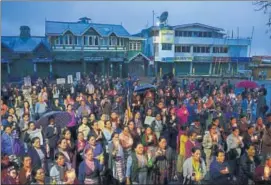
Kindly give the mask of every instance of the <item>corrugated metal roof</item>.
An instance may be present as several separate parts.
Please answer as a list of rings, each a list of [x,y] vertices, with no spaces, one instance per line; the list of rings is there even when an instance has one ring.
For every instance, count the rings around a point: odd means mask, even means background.
[[[35,49],[41,44],[44,44],[49,50],[50,48],[50,46],[45,37],[35,37],[33,36],[29,38],[22,38],[18,36],[2,36],[1,38],[1,42],[5,45],[11,49],[15,52],[31,52]]]
[[[46,34],[49,35],[61,35],[68,31],[72,32],[75,35],[79,36],[83,35],[86,31],[92,28],[98,32],[101,36],[108,36],[112,34],[113,33],[120,37],[129,37],[130,35],[126,29],[121,25],[105,24],[90,23],[74,22],[64,22],[50,21],[46,21],[45,25],[46,27]]]

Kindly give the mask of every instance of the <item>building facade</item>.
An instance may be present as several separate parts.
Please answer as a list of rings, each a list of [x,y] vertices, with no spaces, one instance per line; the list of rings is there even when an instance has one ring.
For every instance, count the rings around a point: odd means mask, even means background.
[[[252,72],[254,79],[271,79],[271,56],[254,56],[252,57],[252,61],[249,66],[249,67],[252,71]]]
[[[22,26],[20,36],[2,36],[1,49],[2,47],[2,56],[1,60],[2,68],[2,79],[6,79],[12,77],[22,77],[28,75],[36,75],[44,77],[50,75],[56,78],[65,77],[68,75],[75,75],[76,71],[85,74],[93,73],[106,76],[123,77],[130,75],[134,75],[143,76],[148,75],[150,59],[143,54],[143,45],[144,38],[137,37],[130,34],[122,25],[104,24],[91,23],[89,18],[84,17],[75,22],[45,21],[45,37],[35,37],[30,35],[30,28],[26,26]]]
[[[147,57],[151,58],[155,65],[155,72],[164,74],[172,72],[176,75],[232,75],[237,74],[239,70],[243,70],[248,68],[248,65],[251,60],[249,54],[251,39],[249,38],[235,38],[226,36],[223,29],[210,26],[198,23],[188,24],[173,26],[161,25],[163,26],[154,26],[143,30],[135,36],[140,36],[145,38],[144,53]]]

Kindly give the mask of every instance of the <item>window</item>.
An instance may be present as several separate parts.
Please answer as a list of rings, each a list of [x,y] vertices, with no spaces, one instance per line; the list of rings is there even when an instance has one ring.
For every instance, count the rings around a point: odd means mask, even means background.
[[[162,44],[162,50],[172,50],[172,44]]]
[[[157,30],[155,30],[151,32],[151,36],[153,37],[154,36],[159,36],[159,31]]]
[[[133,42],[133,50],[136,50],[136,42]]]
[[[192,37],[192,31],[188,31],[188,37]]]
[[[90,36],[89,35],[88,40],[89,41],[88,45],[93,45],[93,38]]]
[[[76,36],[74,36],[74,44],[77,45],[78,45],[78,37]]]
[[[212,38],[210,37],[212,37],[212,32],[208,32],[208,37]]]
[[[65,36],[64,37],[64,44],[67,45],[69,44],[69,39],[67,35]]]
[[[141,44],[142,43],[138,42],[136,44],[136,50],[139,51],[141,50]]]
[[[213,47],[213,53],[228,53],[228,48],[226,47]]]
[[[129,50],[133,50],[133,43],[131,41],[129,44]]]
[[[175,52],[176,52],[179,53],[177,52],[182,53],[190,53],[190,46],[175,46]]]
[[[193,48],[193,52],[196,53],[210,53],[210,47],[206,46],[194,46]]]
[[[73,43],[73,36],[72,35],[68,35],[69,46],[70,45],[74,44]]]
[[[99,40],[98,36],[93,37],[95,38],[95,46],[98,46],[99,44]]]
[[[89,37],[85,36],[83,38],[83,44],[85,45],[89,45],[87,44],[88,42],[88,38]]]

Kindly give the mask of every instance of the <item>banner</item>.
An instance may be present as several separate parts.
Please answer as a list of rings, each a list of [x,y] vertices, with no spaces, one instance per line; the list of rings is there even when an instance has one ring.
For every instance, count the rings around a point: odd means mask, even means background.
[[[194,58],[194,62],[212,62],[213,61],[213,57],[207,56],[195,56]]]
[[[174,62],[174,57],[162,57],[162,62]]]
[[[56,83],[59,84],[65,84],[66,83],[66,79],[64,78],[58,78],[57,80],[56,78]]]
[[[185,57],[177,56],[176,58],[175,56],[175,61],[178,62],[192,62],[193,61],[193,57]]]
[[[251,57],[231,57],[230,60],[232,62],[251,62]]]
[[[24,77],[24,85],[27,86],[31,86],[31,77],[29,75],[28,77]]]
[[[174,43],[174,31],[172,30],[161,30],[160,33],[160,39],[161,43],[165,43],[172,44]]]
[[[80,81],[81,79],[81,73],[80,72],[76,72],[76,77],[77,81]]]
[[[228,57],[213,57],[213,62],[216,63],[228,63],[230,60],[230,58]]]
[[[67,80],[68,84],[72,84],[73,82],[73,76],[72,75],[68,75],[67,78]]]

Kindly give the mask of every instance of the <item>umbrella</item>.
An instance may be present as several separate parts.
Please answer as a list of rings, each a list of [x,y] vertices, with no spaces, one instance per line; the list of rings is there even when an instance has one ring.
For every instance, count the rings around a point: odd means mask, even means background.
[[[245,80],[246,81],[242,81],[236,84],[236,87],[239,88],[257,88],[258,86],[258,84],[257,83],[253,81]]]
[[[134,92],[143,92],[150,89],[155,89],[156,87],[156,86],[149,84],[146,84],[138,86],[134,89]]]
[[[54,117],[56,126],[60,127],[61,128],[67,127],[66,126],[71,120],[71,116],[68,112],[58,111],[53,111],[49,112],[45,114],[38,120],[37,119],[36,126],[37,127],[39,128],[40,126],[44,129],[47,128],[49,119],[49,117],[53,116]]]

